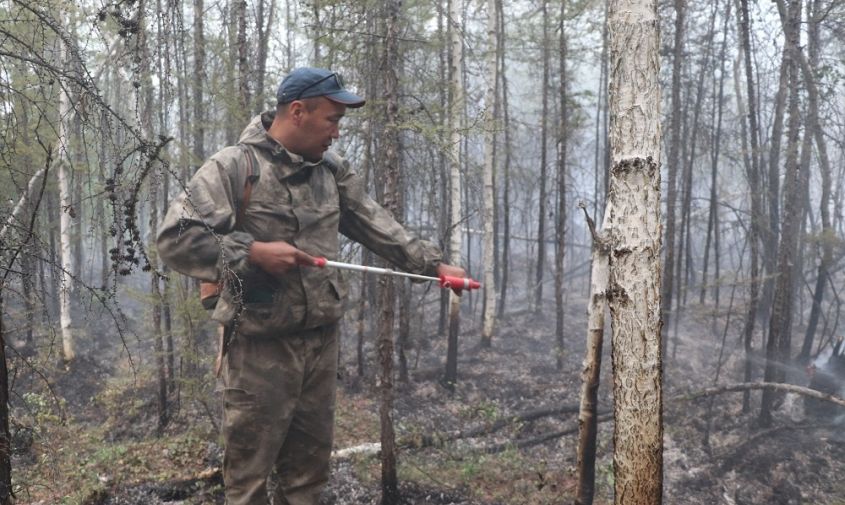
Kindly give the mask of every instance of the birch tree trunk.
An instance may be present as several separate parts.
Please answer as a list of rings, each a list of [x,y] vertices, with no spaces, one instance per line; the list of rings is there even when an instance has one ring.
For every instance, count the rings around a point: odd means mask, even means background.
[[[615,503],[622,505],[662,503],[663,464],[661,310],[660,287],[660,102],[658,77],[659,69],[659,29],[656,0],[611,0],[609,11],[610,59],[609,101],[610,111],[611,178],[609,194],[609,215],[611,246],[609,282],[609,302],[612,318],[615,429],[614,439]]]
[[[379,410],[381,432],[381,505],[393,505],[398,503],[399,498],[395,448],[395,434],[392,417],[393,403],[393,357],[394,353],[393,336],[395,298],[396,292],[393,277],[383,275],[379,281],[380,288],[378,332],[378,350],[381,367],[379,382],[381,397]],[[398,123],[399,103],[399,84],[396,69],[399,64],[398,46],[401,0],[392,0],[385,5],[384,67],[383,72],[386,99],[385,118],[385,168],[383,206],[398,219],[402,219],[398,213],[399,193],[399,172],[400,152]]]
[[[462,12],[459,0],[450,0],[450,11],[451,35],[450,40],[451,50],[450,83],[451,90],[450,117],[451,136],[450,177],[451,218],[450,225],[450,264],[461,265],[462,233],[462,218],[461,214],[462,202],[460,173],[464,96],[462,82],[463,56],[463,42],[461,29]],[[453,390],[457,381],[457,364],[460,316],[460,297],[453,292],[449,293],[449,320],[447,358],[444,380],[445,385],[449,390]]]
[[[68,153],[68,137],[66,123],[71,113],[70,97],[66,88],[67,82],[60,85],[57,149],[57,176],[59,188],[60,242],[60,258],[61,264],[59,298],[60,318],[63,358],[67,364],[75,359],[75,342],[72,328],[73,320],[71,313],[71,299],[73,292],[73,265],[71,233],[72,229],[73,202],[71,194],[69,158]],[[63,61],[69,61],[69,52],[61,38],[59,43],[61,48],[59,54],[63,55]]]
[[[493,184],[493,175],[495,168],[495,156],[496,122],[495,113],[497,73],[498,64],[497,59],[497,6],[495,0],[487,0],[487,29],[488,47],[486,56],[487,70],[487,83],[484,124],[485,128],[483,182],[484,191],[483,198],[484,235],[483,258],[484,295],[485,299],[482,326],[481,343],[482,347],[490,347],[495,324],[495,294],[496,290],[494,272],[494,218],[495,196]]]

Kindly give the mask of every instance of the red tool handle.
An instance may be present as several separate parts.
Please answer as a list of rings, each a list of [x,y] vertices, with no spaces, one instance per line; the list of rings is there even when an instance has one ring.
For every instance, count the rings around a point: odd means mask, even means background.
[[[326,266],[327,259],[324,257],[317,257],[319,258],[315,258],[314,265],[316,267],[322,268]]]
[[[481,288],[481,283],[468,277],[465,278],[452,276],[440,275],[440,287],[452,289],[458,291],[465,289],[468,290],[473,290]]]

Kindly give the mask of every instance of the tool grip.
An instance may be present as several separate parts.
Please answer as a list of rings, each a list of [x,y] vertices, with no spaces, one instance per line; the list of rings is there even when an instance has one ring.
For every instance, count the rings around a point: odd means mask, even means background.
[[[468,277],[459,277],[440,275],[440,288],[449,288],[456,291],[467,290],[475,290],[481,287],[481,283]]]
[[[318,258],[315,258],[314,264],[313,266],[321,268],[325,267],[327,263],[327,259],[324,257],[317,257]]]

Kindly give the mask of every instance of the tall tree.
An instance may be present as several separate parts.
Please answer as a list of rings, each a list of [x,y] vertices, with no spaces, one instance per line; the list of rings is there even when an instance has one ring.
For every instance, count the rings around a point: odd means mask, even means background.
[[[451,101],[449,105],[451,134],[450,143],[450,198],[451,202],[450,237],[450,264],[461,265],[462,237],[462,201],[460,172],[463,116],[464,110],[464,94],[462,82],[463,56],[463,33],[461,29],[463,16],[459,0],[451,0],[449,13],[451,58],[449,71],[450,79]],[[446,367],[444,381],[447,388],[453,390],[457,380],[457,367],[460,314],[460,296],[450,291],[448,342]]]
[[[662,319],[667,328],[673,304],[674,273],[676,252],[675,248],[677,175],[680,171],[681,123],[682,119],[681,104],[681,89],[682,65],[684,58],[684,34],[686,7],[686,0],[674,0],[675,13],[671,99],[671,110],[670,139],[668,149],[668,157],[665,232],[665,256],[662,289]],[[663,352],[665,356],[668,339],[664,338],[663,343]]]
[[[393,341],[394,311],[396,291],[392,276],[383,276],[379,283],[379,301],[380,311],[378,325],[378,346],[381,369],[379,380],[380,384],[381,399],[379,408],[381,432],[381,484],[382,490],[381,505],[395,505],[399,499],[395,447],[395,435],[392,416],[393,402],[393,360],[394,350]],[[398,40],[400,29],[401,0],[390,0],[385,6],[385,19],[384,56],[382,71],[386,101],[384,142],[385,156],[385,164],[383,202],[384,207],[398,219],[403,218],[398,214],[400,159],[399,105],[399,82],[397,71],[399,65]]]
[[[495,297],[496,289],[494,273],[494,218],[495,196],[493,183],[496,159],[495,154],[496,128],[495,105],[497,100],[496,93],[498,78],[497,30],[498,22],[497,4],[495,0],[487,0],[487,37],[488,45],[486,54],[487,72],[486,78],[487,84],[484,115],[485,135],[484,139],[483,196],[484,239],[483,256],[484,295],[485,299],[482,325],[481,346],[490,347],[495,324]]]
[[[658,504],[662,502],[663,465],[662,460],[663,418],[660,274],[660,127],[659,64],[659,28],[656,0],[612,0],[609,5],[610,60],[609,99],[610,110],[611,174],[609,205],[611,245],[609,283],[613,347],[612,360],[614,379],[614,455],[615,503],[622,505],[638,504]]]
[[[757,112],[757,104],[751,56],[750,35],[750,23],[747,0],[740,0],[739,27],[745,75],[747,108],[743,116],[747,119],[741,123],[743,132],[744,162],[749,189],[751,212],[748,239],[750,246],[749,299],[743,331],[745,354],[744,374],[746,382],[750,380],[752,369],[752,343],[759,302],[759,244],[763,222],[762,204],[759,191],[760,173]],[[747,411],[749,407],[749,393],[744,392],[743,411]],[[750,150],[746,148],[750,143]]]
[[[502,215],[503,224],[502,267],[502,274],[497,314],[499,318],[503,317],[507,299],[507,292],[510,269],[511,223],[510,209],[511,197],[511,182],[510,178],[511,166],[511,143],[510,120],[508,93],[508,83],[506,73],[505,44],[506,38],[506,28],[502,0],[496,0],[498,17],[498,60],[499,70],[498,75],[501,83],[502,115],[504,138],[504,161],[502,169],[503,174]]]
[[[542,312],[543,282],[545,261],[546,208],[547,192],[546,188],[547,168],[547,155],[549,102],[550,56],[550,48],[548,12],[548,0],[542,0],[541,4],[542,22],[542,61],[543,75],[541,84],[542,108],[540,121],[541,125],[540,170],[539,183],[540,187],[538,211],[537,260],[535,275],[534,298],[534,309],[537,314]]]
[[[804,340],[798,359],[805,359],[809,357],[824,298],[825,286],[829,280],[830,270],[833,260],[833,250],[836,239],[830,216],[831,192],[831,168],[824,134],[819,115],[819,93],[815,76],[819,61],[819,27],[823,14],[818,9],[818,0],[810,0],[808,7],[808,58],[805,58],[799,46],[796,52],[808,98],[806,127],[815,139],[821,179],[821,190],[819,206],[822,227],[820,239],[822,251],[817,271],[816,283],[813,292],[813,299]],[[782,11],[784,7],[778,7]]]
[[[151,253],[148,258],[150,270],[150,291],[152,302],[152,327],[158,387],[157,397],[158,419],[158,427],[159,433],[165,428],[169,420],[167,375],[166,366],[164,338],[162,330],[162,292],[161,279],[154,247],[150,247]],[[139,112],[141,132],[147,138],[152,138],[153,128],[154,90],[150,67],[151,55],[150,44],[152,44],[148,25],[147,2],[143,0],[138,4],[137,19],[138,33],[135,50],[139,76],[138,77],[140,98],[138,102],[142,108]],[[150,235],[154,241],[157,233],[159,203],[158,186],[156,181],[149,181],[150,208],[149,215]]]
[[[785,377],[785,366],[790,357],[794,299],[795,271],[793,267],[797,259],[799,233],[803,218],[803,179],[806,175],[798,159],[800,129],[799,88],[797,57],[797,48],[800,42],[801,0],[790,0],[787,11],[782,17],[789,59],[784,60],[788,63],[789,95],[787,113],[787,141],[785,162],[784,195],[784,206],[781,227],[781,241],[778,251],[778,270],[769,325],[769,333],[766,345],[766,366],[764,374],[764,382],[782,382]],[[763,391],[759,419],[760,425],[765,427],[771,424],[771,413],[778,393],[770,388]]]
[[[555,276],[556,332],[557,347],[556,352],[556,366],[558,370],[562,370],[565,364],[564,355],[565,346],[564,331],[564,285],[563,281],[564,271],[565,238],[566,224],[566,189],[567,167],[568,110],[567,97],[567,43],[565,26],[566,0],[562,0],[560,4],[560,12],[558,28],[559,34],[559,100],[560,116],[558,130],[557,194],[557,218],[555,222]]]
[[[718,218],[718,172],[722,132],[722,121],[724,106],[724,86],[726,70],[726,53],[728,37],[728,31],[732,2],[731,0],[726,0],[725,4],[724,23],[722,30],[723,37],[718,59],[720,66],[718,81],[718,91],[714,93],[714,97],[710,120],[715,124],[711,145],[711,174],[709,198],[708,224],[704,249],[704,257],[702,261],[702,279],[700,292],[699,303],[704,304],[708,270],[711,239],[713,244],[714,267],[713,286],[714,302],[717,307],[719,303],[719,278],[720,272]],[[718,9],[714,9],[714,17]]]
[[[71,114],[71,102],[69,94],[70,81],[60,82],[57,128],[58,133],[56,162],[60,204],[60,245],[61,271],[59,276],[61,284],[59,293],[60,301],[60,322],[62,341],[63,359],[67,362],[73,361],[76,355],[71,302],[73,292],[74,264],[72,254],[72,219],[75,213],[71,190],[71,173],[67,127]],[[60,37],[58,43],[60,47],[59,53],[65,65],[70,63],[70,52],[67,46],[67,41]]]

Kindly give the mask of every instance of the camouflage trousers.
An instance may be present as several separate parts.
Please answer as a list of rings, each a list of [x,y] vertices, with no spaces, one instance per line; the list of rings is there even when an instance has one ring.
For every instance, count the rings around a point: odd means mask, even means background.
[[[334,324],[277,338],[256,338],[240,335],[235,336],[228,350],[223,373],[224,397],[223,435],[225,444],[223,472],[227,505],[264,505],[268,503],[267,480],[274,467],[279,478],[273,501],[274,505],[317,505],[321,489],[328,483],[333,436],[339,326]]]

